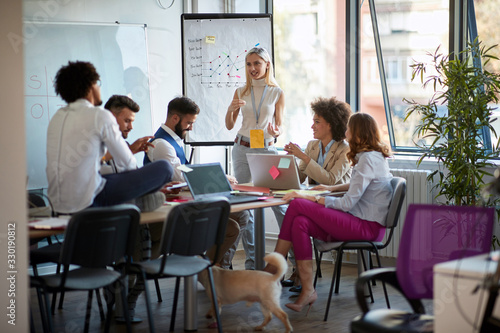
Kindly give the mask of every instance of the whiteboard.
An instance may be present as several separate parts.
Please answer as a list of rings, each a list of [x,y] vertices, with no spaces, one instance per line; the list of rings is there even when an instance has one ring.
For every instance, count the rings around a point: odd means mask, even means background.
[[[232,131],[227,130],[225,126],[225,115],[237,88],[246,85],[245,56],[250,49],[256,46],[265,48],[273,56],[273,40],[272,17],[268,14],[232,14],[216,15],[182,14],[183,91],[184,95],[194,100],[200,106],[200,113],[195,124],[186,141],[194,145],[198,143],[229,143],[233,142],[241,125],[241,113]]]
[[[126,140],[131,144],[138,138],[152,133],[152,113],[150,97],[146,26],[137,24],[104,24],[24,22],[24,29],[28,37],[25,42],[25,100],[28,188],[48,188],[45,170],[46,166],[46,138],[49,121],[58,109],[67,104],[56,95],[53,86],[55,76],[58,70],[69,61],[88,61],[94,64],[102,82],[101,91],[103,106],[111,95],[116,94],[127,95],[139,104],[140,110],[134,121],[134,129]],[[142,153],[137,158],[140,166],[142,164]]]

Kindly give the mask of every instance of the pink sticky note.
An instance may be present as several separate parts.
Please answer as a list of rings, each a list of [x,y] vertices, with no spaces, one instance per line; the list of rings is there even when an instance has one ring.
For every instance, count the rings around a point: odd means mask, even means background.
[[[275,166],[272,166],[269,171],[269,172],[273,179],[275,179],[279,176],[280,172]]]

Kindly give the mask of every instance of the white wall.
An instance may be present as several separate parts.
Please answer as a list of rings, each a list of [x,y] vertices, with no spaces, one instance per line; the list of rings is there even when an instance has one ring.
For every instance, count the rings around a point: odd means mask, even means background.
[[[0,266],[3,273],[0,282],[0,332],[29,332],[28,309],[28,284],[26,272],[27,260],[26,195],[26,168],[24,122],[23,67],[22,46],[17,49],[11,45],[8,38],[14,34],[20,36],[22,32],[21,18],[22,14],[22,6],[20,1],[1,1],[0,6],[0,67],[0,101],[2,101],[2,118],[0,122],[0,143],[3,155],[0,165],[0,216]],[[8,323],[11,318],[7,317],[13,310],[15,315],[15,326]],[[6,279],[12,275],[15,279],[13,285]],[[14,225],[15,229],[9,233],[9,225]],[[10,305],[14,310],[7,309]],[[8,258],[9,253],[14,256]]]

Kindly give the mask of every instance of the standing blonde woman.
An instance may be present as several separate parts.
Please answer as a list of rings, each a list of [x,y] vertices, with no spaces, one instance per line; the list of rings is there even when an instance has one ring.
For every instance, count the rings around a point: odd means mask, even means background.
[[[277,150],[274,144],[276,139],[282,132],[282,126],[285,103],[284,93],[275,80],[272,62],[269,53],[263,48],[252,48],[247,54],[245,59],[246,65],[246,85],[235,90],[233,99],[228,108],[225,121],[228,130],[232,130],[240,113],[242,117],[242,125],[238,132],[232,152],[232,159],[234,174],[239,183],[246,183],[251,181],[251,176],[246,155],[248,153],[260,153],[277,154]],[[247,257],[245,268],[254,269],[254,248],[253,217],[246,228],[240,232]]]

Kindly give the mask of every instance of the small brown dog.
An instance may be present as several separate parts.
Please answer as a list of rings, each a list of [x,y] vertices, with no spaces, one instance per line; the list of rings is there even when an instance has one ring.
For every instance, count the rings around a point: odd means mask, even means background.
[[[257,331],[262,331],[272,318],[271,313],[281,320],[285,326],[287,333],[293,331],[287,315],[281,308],[280,303],[280,299],[282,288],[279,282],[287,270],[287,265],[283,256],[273,252],[264,257],[265,261],[273,266],[278,268],[275,274],[262,271],[246,270],[240,270],[236,271],[223,269],[215,266],[213,268],[214,283],[219,307],[219,313],[223,304],[232,304],[241,301],[246,301],[250,304],[258,301],[261,305],[261,310],[264,316],[263,322],[254,329]],[[205,288],[208,296],[211,299],[210,285],[207,272],[203,271],[199,276],[199,281]],[[207,318],[215,318],[215,313],[212,307],[207,314]]]

